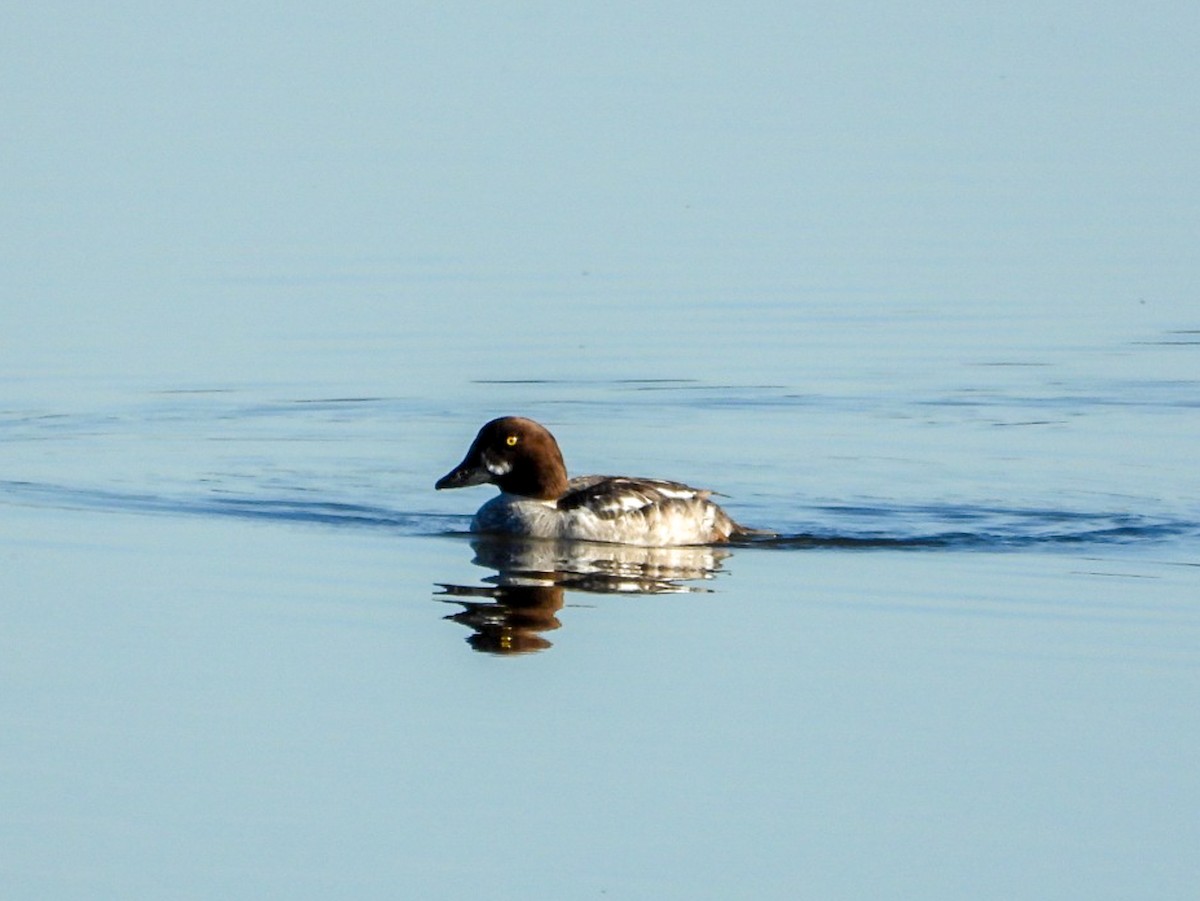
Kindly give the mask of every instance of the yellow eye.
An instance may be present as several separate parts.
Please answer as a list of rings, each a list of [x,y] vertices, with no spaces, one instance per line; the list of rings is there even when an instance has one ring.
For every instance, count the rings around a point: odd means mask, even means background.
[[[506,439],[507,445],[511,447],[515,446],[518,442],[519,439],[517,435],[509,435]]]

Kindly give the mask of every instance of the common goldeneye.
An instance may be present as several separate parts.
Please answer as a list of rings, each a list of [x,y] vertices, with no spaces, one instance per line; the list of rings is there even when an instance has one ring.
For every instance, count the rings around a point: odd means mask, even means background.
[[[491,482],[503,492],[483,505],[472,519],[472,531],[538,538],[582,540],[656,547],[708,544],[760,533],[740,526],[708,498],[712,492],[669,481],[611,476],[586,476],[569,479],[558,443],[547,429],[527,417],[502,417],[484,424],[461,463],[435,484],[437,489],[457,488]]]

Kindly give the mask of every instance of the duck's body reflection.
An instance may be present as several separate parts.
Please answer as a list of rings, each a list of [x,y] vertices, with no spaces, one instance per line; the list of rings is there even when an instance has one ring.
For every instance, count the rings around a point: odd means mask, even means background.
[[[495,571],[482,586],[440,585],[439,600],[460,605],[464,609],[445,618],[468,626],[475,632],[467,641],[475,650],[503,654],[527,653],[552,647],[543,634],[561,627],[557,614],[564,607],[566,591],[597,593],[644,594],[676,593],[705,590],[686,583],[714,578],[730,550],[708,546],[656,548],[582,542],[478,536],[471,540],[475,564]]]

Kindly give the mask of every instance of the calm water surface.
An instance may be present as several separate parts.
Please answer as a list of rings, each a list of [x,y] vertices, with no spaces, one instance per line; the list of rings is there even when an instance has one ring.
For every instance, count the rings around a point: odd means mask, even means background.
[[[761,3],[721,12],[635,5],[451,10],[300,3],[283,22],[267,7],[189,13],[131,3],[86,10],[31,3],[5,20],[0,283],[0,888],[3,898],[1193,898],[1200,881],[1200,466],[1200,314],[1196,305],[1200,135],[1194,5],[1139,10],[1024,7],[874,11]],[[742,546],[664,551],[478,540],[465,530],[491,489],[433,492],[485,420],[507,412],[537,417],[557,434],[571,471],[670,477],[717,489],[735,519],[780,533]]]
[[[1082,375],[1099,358],[1167,369],[1196,346],[1141,339],[1114,346],[1037,353],[1036,366],[964,365],[958,383],[815,390],[803,384],[716,384],[699,378],[458,380],[428,396],[319,396],[306,385],[134,388],[111,397],[13,405],[3,416],[6,479],[0,484],[5,642],[3,880],[12,896],[394,896],[398,884],[437,897],[519,897],[791,897],[797,890],[842,897],[1181,897],[1194,885],[1199,785],[1192,750],[1200,733],[1200,529],[1192,454],[1197,441],[1195,381]],[[665,551],[475,540],[465,534],[469,514],[492,490],[434,494],[431,481],[457,460],[484,416],[516,409],[553,425],[575,470],[617,469],[714,484],[735,516],[781,535],[749,546]]]

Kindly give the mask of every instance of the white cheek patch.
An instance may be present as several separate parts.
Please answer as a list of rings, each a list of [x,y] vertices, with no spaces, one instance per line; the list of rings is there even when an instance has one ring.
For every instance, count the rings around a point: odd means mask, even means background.
[[[508,474],[512,469],[512,465],[510,461],[496,458],[491,454],[486,451],[483,454],[483,460],[485,468],[494,476],[502,476]]]

